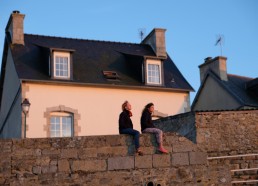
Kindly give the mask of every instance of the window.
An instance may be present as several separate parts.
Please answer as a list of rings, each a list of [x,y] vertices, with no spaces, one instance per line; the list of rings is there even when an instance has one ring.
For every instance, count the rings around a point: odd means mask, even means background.
[[[73,135],[73,121],[72,123],[73,118],[71,114],[59,112],[54,112],[56,113],[51,113],[50,122],[50,137],[72,137]]]
[[[161,84],[161,62],[158,60],[148,60],[147,63],[147,83],[150,84],[159,84],[157,85]]]
[[[56,106],[46,108],[46,110],[44,113],[44,118],[46,119],[46,123],[44,126],[44,130],[46,133],[46,137],[50,137],[55,135],[55,134],[59,132],[54,132],[54,131],[63,131],[63,127],[64,128],[62,124],[65,123],[71,123],[71,124],[68,131],[70,130],[72,132],[69,132],[70,136],[79,136],[79,134],[81,131],[81,127],[79,124],[79,123],[81,116],[78,112],[79,111],[70,107],[67,107],[63,105],[58,105]],[[68,121],[65,121],[63,122],[62,117],[69,117]],[[52,130],[53,129],[53,135],[51,135],[51,123],[54,123],[53,124]],[[59,129],[58,126],[58,122],[59,123]],[[60,122],[61,124],[62,125],[60,127]],[[62,126],[62,130],[60,128]],[[66,132],[61,133],[62,134]]]
[[[63,78],[65,79],[70,78],[70,53],[64,52],[54,52],[54,77],[59,78]]]
[[[103,71],[103,74],[106,79],[111,80],[119,80],[119,76],[118,76],[117,72],[113,71]]]

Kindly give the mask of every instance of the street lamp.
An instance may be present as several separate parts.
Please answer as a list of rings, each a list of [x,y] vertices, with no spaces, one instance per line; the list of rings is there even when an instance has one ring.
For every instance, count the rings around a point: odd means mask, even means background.
[[[31,105],[28,99],[26,97],[21,104],[23,113],[24,113],[25,117],[24,132],[24,138],[26,138],[26,117],[29,111],[30,105]]]

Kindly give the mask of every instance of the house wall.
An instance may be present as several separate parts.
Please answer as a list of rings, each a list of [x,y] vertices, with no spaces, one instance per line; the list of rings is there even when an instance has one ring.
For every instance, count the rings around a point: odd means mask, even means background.
[[[27,136],[31,138],[40,137],[47,137],[47,130],[46,126],[49,119],[46,115],[49,110],[56,111],[62,110],[60,111],[76,112],[76,125],[77,135],[82,136],[112,134],[118,134],[118,119],[121,112],[121,106],[124,101],[127,100],[131,103],[133,116],[132,119],[135,129],[140,130],[140,122],[141,112],[143,108],[147,103],[152,102],[155,104],[155,109],[162,113],[169,115],[172,115],[185,112],[189,103],[188,93],[183,93],[142,90],[136,90],[112,88],[99,88],[93,87],[71,86],[52,85],[42,84],[25,83],[23,86],[24,88],[23,95],[30,100],[31,105],[27,121],[28,128],[27,131]]]
[[[199,95],[195,105],[193,109],[192,107],[192,110],[219,110],[223,109],[224,110],[231,109],[235,109],[239,107],[240,106],[232,96],[224,89],[212,78],[208,77],[208,78],[205,83],[200,94]]]
[[[20,138],[21,136],[21,122],[22,118],[21,113],[22,115],[21,106],[21,101],[20,82],[18,78],[18,76],[15,70],[14,63],[11,54],[10,50],[8,50],[8,52],[6,66],[5,71],[6,69],[5,75],[2,99],[0,117],[0,137],[3,138]]]

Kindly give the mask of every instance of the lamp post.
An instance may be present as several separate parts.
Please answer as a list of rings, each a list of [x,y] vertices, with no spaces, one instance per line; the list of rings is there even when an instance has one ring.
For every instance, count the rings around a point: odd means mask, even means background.
[[[28,99],[26,97],[21,104],[23,113],[24,113],[25,117],[24,132],[24,138],[26,138],[26,117],[29,111],[30,105],[31,105]]]

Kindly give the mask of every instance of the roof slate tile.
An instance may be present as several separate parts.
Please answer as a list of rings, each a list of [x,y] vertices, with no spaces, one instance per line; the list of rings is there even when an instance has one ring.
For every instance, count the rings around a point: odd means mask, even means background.
[[[72,50],[73,68],[73,79],[67,82],[71,82],[97,84],[113,84],[129,86],[146,86],[142,81],[142,62],[145,56],[156,57],[154,52],[150,46],[145,44],[122,43],[116,42],[99,41],[78,39],[44,36],[25,34],[24,37],[25,41],[25,45],[14,45],[12,48],[12,53],[19,78],[24,79],[47,81],[65,81],[63,80],[54,80],[49,76],[48,67],[50,50],[55,49]],[[193,91],[193,89],[180,72],[168,55],[168,58],[164,60],[164,82],[165,80],[164,88],[177,89],[181,89],[184,91]],[[120,81],[108,81],[103,74],[103,71],[114,71],[118,73]]]

